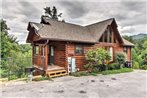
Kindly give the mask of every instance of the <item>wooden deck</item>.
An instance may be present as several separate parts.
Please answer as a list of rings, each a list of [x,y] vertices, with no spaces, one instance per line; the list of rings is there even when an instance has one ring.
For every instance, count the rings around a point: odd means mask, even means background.
[[[55,65],[48,65],[48,67],[47,71],[51,71],[60,70],[62,70],[66,68]]]

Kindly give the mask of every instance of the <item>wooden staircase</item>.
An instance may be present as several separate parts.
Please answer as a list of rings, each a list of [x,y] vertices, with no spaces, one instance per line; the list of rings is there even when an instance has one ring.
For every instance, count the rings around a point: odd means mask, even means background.
[[[55,77],[64,76],[68,74],[66,70],[62,69],[60,70],[56,70],[48,71],[46,72],[47,76],[51,78]]]
[[[64,67],[59,67],[61,66],[52,65],[54,66],[49,66],[47,71],[46,69],[46,75],[51,78],[56,77],[64,76],[68,74]]]

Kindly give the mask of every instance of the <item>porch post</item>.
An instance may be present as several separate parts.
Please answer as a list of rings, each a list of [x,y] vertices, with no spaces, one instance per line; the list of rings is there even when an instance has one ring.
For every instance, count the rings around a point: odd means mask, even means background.
[[[48,68],[48,44],[49,40],[47,40],[47,41],[43,47],[43,51],[44,61],[45,70],[49,69]]]
[[[48,69],[48,45],[45,45],[44,52],[45,57],[44,55],[45,58],[45,69]]]
[[[32,65],[34,65],[34,42],[32,42]]]
[[[67,72],[68,73],[69,73],[68,70],[69,72],[68,67],[68,43],[66,43],[65,46],[65,68]]]

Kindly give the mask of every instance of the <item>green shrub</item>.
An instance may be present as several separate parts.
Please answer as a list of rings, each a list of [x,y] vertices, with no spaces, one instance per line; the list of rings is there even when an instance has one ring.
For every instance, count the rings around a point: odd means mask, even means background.
[[[86,54],[86,60],[89,62],[83,67],[86,67],[84,68],[90,72],[95,71],[102,71],[106,69],[105,66],[108,60],[110,60],[111,56],[110,56],[109,52],[101,48],[97,48],[96,50],[89,50]]]
[[[10,80],[14,80],[19,78],[15,75],[11,75],[10,78]]]
[[[140,69],[147,70],[147,65],[142,65],[144,66],[140,66]]]
[[[108,68],[107,67],[105,64],[101,64],[100,66],[99,64],[98,70],[99,72],[104,71]]]
[[[115,62],[117,63],[122,67],[124,65],[125,61],[125,54],[123,53],[116,53],[115,56]]]
[[[87,71],[88,69],[88,72],[92,72],[94,69],[95,71],[94,66],[92,63],[88,62],[88,64],[84,65],[84,67]]]
[[[139,69],[139,63],[138,62],[134,62],[133,65],[133,69]]]
[[[107,64],[107,68],[108,70],[119,69],[121,68],[119,64],[117,63],[112,63],[108,65]]]

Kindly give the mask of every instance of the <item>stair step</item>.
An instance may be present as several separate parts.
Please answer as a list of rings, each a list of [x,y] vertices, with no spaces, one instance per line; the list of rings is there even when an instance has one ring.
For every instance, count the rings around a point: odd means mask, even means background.
[[[51,78],[54,77],[62,76],[67,75],[67,71],[65,70],[58,70],[54,71],[49,71],[47,72],[47,76]]]

